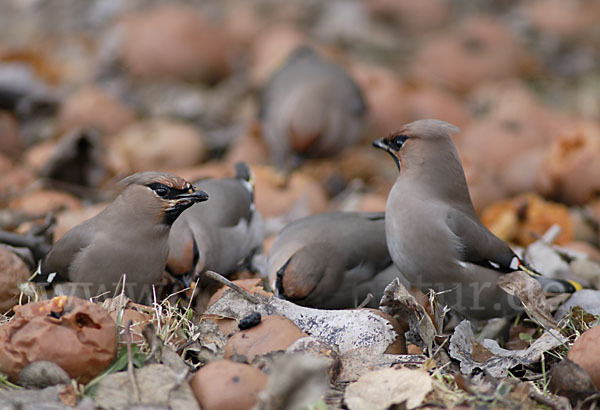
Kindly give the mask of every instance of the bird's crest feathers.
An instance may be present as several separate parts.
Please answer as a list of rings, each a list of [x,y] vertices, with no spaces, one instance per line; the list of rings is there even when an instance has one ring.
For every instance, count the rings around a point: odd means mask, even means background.
[[[177,190],[188,190],[192,185],[186,180],[178,176],[169,173],[150,171],[146,172],[140,172],[127,177],[119,181],[118,185],[124,188],[133,185],[147,185],[153,183],[160,183],[170,188],[173,188]]]
[[[453,133],[460,132],[459,128],[447,122],[435,119],[423,119],[404,125],[401,129],[394,132],[387,136],[385,140],[392,140],[398,135],[418,136],[418,137],[430,139],[431,138],[437,138],[448,135]]]

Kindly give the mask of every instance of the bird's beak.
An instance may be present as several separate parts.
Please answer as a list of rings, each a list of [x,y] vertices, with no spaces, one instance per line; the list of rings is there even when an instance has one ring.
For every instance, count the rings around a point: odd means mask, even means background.
[[[179,194],[168,200],[167,205],[164,209],[165,216],[164,221],[167,225],[171,225],[181,213],[192,206],[196,203],[208,200],[208,195],[205,191],[198,190],[194,187],[190,187],[187,191]]]
[[[372,145],[377,148],[382,149],[386,151],[389,151],[390,149],[384,138],[380,138],[382,139],[378,139],[372,142]]]
[[[195,187],[192,191],[191,189],[188,193],[181,194],[177,196],[177,201],[181,201],[202,202],[203,202],[209,199],[209,197],[207,193],[201,190],[197,190]]]
[[[390,147],[387,142],[385,138],[381,138],[374,141],[373,141],[372,145],[376,148],[382,149],[391,155],[395,162],[399,171],[400,171],[401,167],[400,166],[400,161],[395,152]]]
[[[195,188],[191,188],[188,192],[177,195],[175,198],[169,201],[169,206],[166,211],[174,211],[181,212],[196,203],[201,202],[208,200],[208,195],[205,191],[198,190]]]

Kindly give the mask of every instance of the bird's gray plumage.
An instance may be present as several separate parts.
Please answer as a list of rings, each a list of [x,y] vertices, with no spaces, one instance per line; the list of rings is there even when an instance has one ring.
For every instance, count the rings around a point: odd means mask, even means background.
[[[408,285],[392,264],[386,244],[384,215],[380,213],[357,213],[333,212],[314,215],[300,219],[288,225],[278,233],[268,258],[268,276],[270,282],[279,295],[301,305],[320,308],[344,308],[355,307],[365,299],[369,292],[374,296],[368,306],[377,308],[384,289],[396,276]]]
[[[171,220],[193,203],[206,200],[206,194],[201,191],[195,191],[191,184],[183,179],[167,173],[145,172],[132,175],[122,180],[120,184],[124,188],[120,195],[106,208],[96,216],[76,226],[65,234],[52,248],[42,261],[41,270],[38,281],[53,281],[52,277],[56,274],[56,282],[67,281],[62,287],[63,291],[73,292],[73,295],[88,298],[107,291],[111,297],[122,276],[126,274],[126,294],[135,301],[146,302],[152,294],[152,285],[159,283],[166,263],[168,252],[168,238]],[[160,188],[164,198],[156,192]]]
[[[197,271],[211,270],[226,275],[230,274],[238,264],[263,245],[264,229],[262,217],[254,206],[254,192],[248,167],[245,164],[237,170],[236,178],[220,179],[207,179],[196,181],[195,185],[210,195],[210,202],[188,208],[174,224],[169,237],[170,251],[167,269],[174,275],[189,275]]]
[[[366,103],[358,86],[342,68],[324,60],[311,48],[304,46],[297,49],[271,78],[265,87],[261,96],[260,116],[265,137],[276,165],[284,167],[289,165],[291,157],[320,157],[334,155],[358,140],[363,130],[366,113]]]
[[[387,137],[374,142],[375,146],[386,150],[394,159],[399,168],[399,175],[389,195],[386,210],[386,233],[388,246],[394,262],[411,284],[425,291],[430,288],[443,293],[440,297],[443,302],[466,315],[475,318],[487,318],[507,315],[520,311],[520,302],[500,289],[496,284],[502,273],[526,267],[506,243],[489,231],[478,219],[471,201],[460,159],[449,134],[459,130],[452,125],[438,120],[421,120],[406,125]],[[568,283],[559,282],[568,287]]]

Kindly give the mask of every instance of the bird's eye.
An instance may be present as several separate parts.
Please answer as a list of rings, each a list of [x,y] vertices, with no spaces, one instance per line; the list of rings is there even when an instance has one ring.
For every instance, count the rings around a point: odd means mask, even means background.
[[[169,193],[169,189],[168,188],[163,186],[160,186],[156,188],[155,191],[159,196],[164,197]]]
[[[388,142],[388,146],[395,151],[400,151],[400,150],[408,138],[406,135],[398,134],[400,135],[397,135]]]
[[[390,145],[390,147],[397,151],[401,149],[405,142],[408,138],[406,135],[398,135],[393,138],[393,139],[389,145]]]

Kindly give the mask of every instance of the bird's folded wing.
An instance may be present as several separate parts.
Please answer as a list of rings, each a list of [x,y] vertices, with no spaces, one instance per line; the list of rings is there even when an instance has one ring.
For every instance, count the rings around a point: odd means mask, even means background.
[[[69,279],[68,275],[69,267],[78,252],[90,245],[95,234],[95,230],[85,228],[84,224],[77,226],[67,233],[68,237],[58,241],[46,256],[42,262],[41,269],[41,274],[34,279],[39,282],[52,282],[48,280],[49,276],[55,273],[57,277],[65,280]]]
[[[458,252],[461,256],[463,262],[468,262],[501,272],[511,272],[520,268],[521,263],[518,257],[503,240],[497,237],[479,222],[470,216],[460,211],[455,210],[451,210],[447,215],[446,221],[449,228],[458,238],[460,242],[460,248]]]
[[[250,193],[241,184],[237,187],[235,196],[231,195],[227,200],[219,204],[220,208],[219,217],[219,225],[222,227],[236,227],[243,223],[246,227],[251,223],[256,208],[253,206],[253,199]]]

